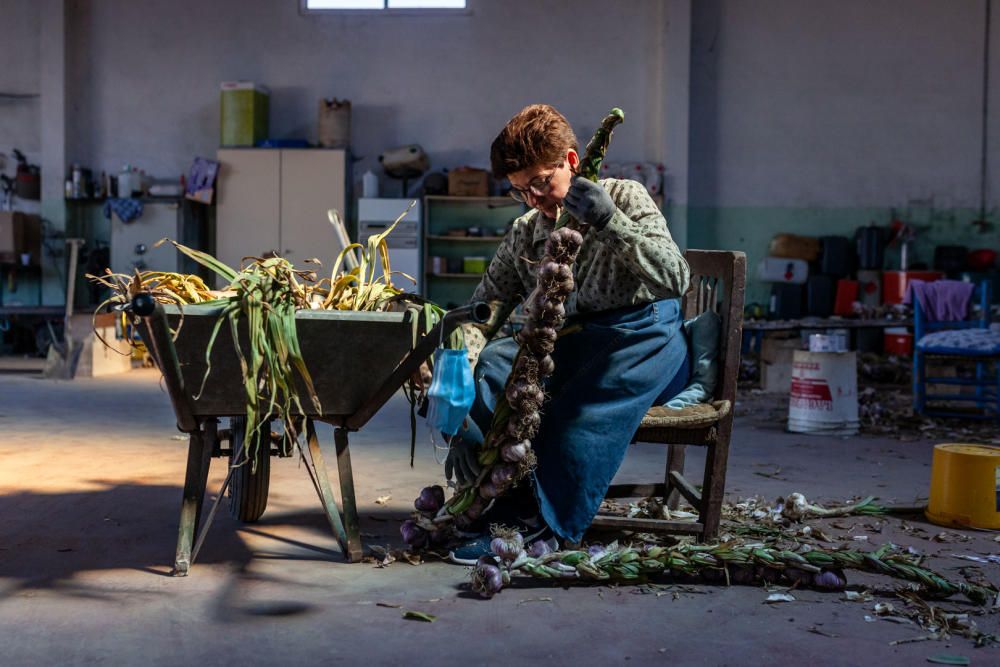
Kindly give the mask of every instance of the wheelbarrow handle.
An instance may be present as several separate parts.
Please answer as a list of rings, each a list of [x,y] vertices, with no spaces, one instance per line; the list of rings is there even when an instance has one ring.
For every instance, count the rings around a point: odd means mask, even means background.
[[[194,413],[190,395],[185,389],[179,362],[164,309],[149,293],[141,293],[132,298],[131,309],[134,314],[141,318],[140,334],[153,356],[162,374],[177,420],[178,429],[185,433],[192,433],[199,430],[199,425]]]
[[[352,415],[346,420],[345,425],[349,430],[359,430],[419,368],[423,362],[431,356],[442,339],[447,337],[456,328],[462,324],[472,322],[483,324],[490,322],[495,310],[488,302],[476,302],[471,304],[450,310],[444,316],[435,327],[420,339],[415,347],[407,354],[389,377],[372,396]]]

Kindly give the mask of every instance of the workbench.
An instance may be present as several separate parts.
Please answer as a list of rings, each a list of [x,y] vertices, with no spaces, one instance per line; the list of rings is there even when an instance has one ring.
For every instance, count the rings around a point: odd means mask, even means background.
[[[886,318],[872,319],[853,319],[832,317],[828,318],[810,317],[787,320],[752,320],[744,321],[743,330],[747,332],[759,332],[808,329],[839,329],[880,328],[912,326],[913,318],[890,319]]]

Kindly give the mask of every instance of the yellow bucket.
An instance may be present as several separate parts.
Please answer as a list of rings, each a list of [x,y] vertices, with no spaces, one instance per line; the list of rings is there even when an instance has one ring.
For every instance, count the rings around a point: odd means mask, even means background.
[[[933,455],[930,494],[926,516],[932,523],[986,529],[1000,529],[1000,447],[971,444],[940,444],[935,446]]]

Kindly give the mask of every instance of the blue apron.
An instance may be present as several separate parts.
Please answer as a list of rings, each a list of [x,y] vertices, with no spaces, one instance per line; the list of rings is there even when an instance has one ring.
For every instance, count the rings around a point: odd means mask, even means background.
[[[534,488],[542,517],[557,535],[568,541],[579,542],[597,512],[647,409],[664,403],[682,391],[690,378],[690,360],[687,342],[682,330],[679,299],[670,299],[571,319],[567,325],[582,324],[582,329],[559,337],[553,356],[556,371],[545,381],[547,400],[542,409],[541,427],[532,444],[538,460],[534,475]],[[474,371],[477,395],[466,426],[459,434],[463,439],[480,444],[490,424],[497,397],[502,394],[518,345],[509,337],[489,342],[482,352]]]

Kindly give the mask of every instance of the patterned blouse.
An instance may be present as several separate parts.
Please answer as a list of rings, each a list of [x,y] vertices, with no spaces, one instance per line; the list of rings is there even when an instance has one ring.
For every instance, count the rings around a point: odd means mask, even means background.
[[[642,184],[631,180],[604,179],[599,182],[610,194],[618,209],[606,227],[600,231],[588,230],[574,267],[575,290],[566,301],[566,315],[597,312],[669,298],[679,298],[687,290],[690,278],[688,265],[668,230],[666,220]],[[537,267],[544,254],[545,242],[555,222],[533,209],[513,222],[470,301],[499,301],[512,310],[534,289],[537,279]],[[481,329],[466,325],[465,331],[470,360],[473,365],[486,341]]]

